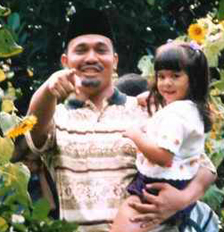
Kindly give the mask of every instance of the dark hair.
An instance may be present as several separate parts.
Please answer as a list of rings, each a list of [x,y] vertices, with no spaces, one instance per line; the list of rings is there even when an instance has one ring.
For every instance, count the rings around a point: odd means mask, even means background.
[[[154,62],[155,76],[155,82],[149,95],[148,100],[148,104],[152,98],[155,103],[156,108],[158,111],[159,106],[164,106],[163,98],[159,93],[157,87],[157,74],[159,70],[165,70],[163,69],[178,71],[182,70],[187,74],[189,78],[189,93],[186,99],[192,100],[196,104],[200,114],[204,123],[205,133],[211,129],[211,122],[210,111],[208,103],[209,81],[209,69],[207,60],[204,54],[200,49],[196,48],[189,43],[181,42],[172,42],[161,46],[157,49],[155,58]],[[148,106],[148,110],[151,115],[152,113],[149,103]]]
[[[136,96],[143,92],[147,91],[147,85],[148,87],[147,79],[138,74],[134,73],[130,73],[126,74],[122,75],[124,76],[119,77],[118,81],[115,84],[116,87],[123,93],[124,93],[129,96]]]

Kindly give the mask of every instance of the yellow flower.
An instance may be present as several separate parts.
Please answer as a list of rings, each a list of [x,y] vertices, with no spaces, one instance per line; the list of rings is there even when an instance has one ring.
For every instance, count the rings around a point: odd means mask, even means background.
[[[28,116],[23,119],[18,125],[11,129],[6,133],[6,135],[8,138],[12,138],[13,139],[23,134],[24,134],[33,129],[33,126],[37,123],[37,119],[36,117],[31,115],[32,116]]]
[[[213,152],[213,145],[211,141],[212,140],[207,140],[205,144],[205,148],[208,154],[212,154]]]
[[[188,29],[188,34],[191,39],[196,41],[197,42],[201,44],[203,41],[205,37],[206,31],[203,27],[198,24],[191,24]]]

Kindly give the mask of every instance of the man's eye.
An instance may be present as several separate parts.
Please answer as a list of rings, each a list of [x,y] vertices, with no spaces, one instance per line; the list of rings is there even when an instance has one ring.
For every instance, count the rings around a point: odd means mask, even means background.
[[[103,48],[99,48],[98,50],[97,48],[97,52],[101,54],[103,54],[107,52],[107,50]]]
[[[75,53],[80,54],[82,54],[86,51],[83,49],[77,49],[76,48]]]

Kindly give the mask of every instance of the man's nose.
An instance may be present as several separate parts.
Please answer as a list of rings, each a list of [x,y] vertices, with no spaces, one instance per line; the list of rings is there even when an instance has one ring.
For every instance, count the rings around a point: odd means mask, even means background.
[[[86,62],[90,62],[90,63],[98,61],[97,60],[97,56],[95,52],[96,51],[91,50],[89,51],[88,52],[86,56]]]

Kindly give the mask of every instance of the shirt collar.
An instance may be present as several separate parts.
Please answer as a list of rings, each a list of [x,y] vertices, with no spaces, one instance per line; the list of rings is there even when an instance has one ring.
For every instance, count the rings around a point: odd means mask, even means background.
[[[124,93],[122,93],[116,88],[114,88],[114,92],[112,96],[109,98],[107,100],[108,105],[124,105],[126,103],[127,97]],[[76,109],[83,108],[86,104],[86,102],[78,100],[74,98],[71,98],[67,100],[65,104],[66,104],[66,108],[67,107],[70,109]]]

